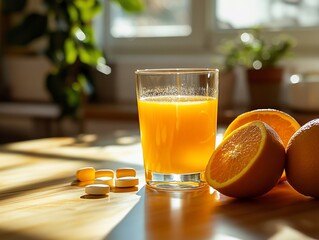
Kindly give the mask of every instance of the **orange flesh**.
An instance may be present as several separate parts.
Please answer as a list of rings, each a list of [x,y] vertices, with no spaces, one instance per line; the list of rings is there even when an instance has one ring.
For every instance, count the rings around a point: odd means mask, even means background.
[[[211,163],[212,168],[210,172],[210,178],[219,183],[224,183],[238,175],[246,169],[248,165],[250,165],[258,155],[263,141],[263,136],[260,128],[256,125],[252,125],[247,128],[243,128],[232,136],[220,146],[220,150],[215,152],[214,162]],[[221,171],[221,169],[227,169],[227,171]]]

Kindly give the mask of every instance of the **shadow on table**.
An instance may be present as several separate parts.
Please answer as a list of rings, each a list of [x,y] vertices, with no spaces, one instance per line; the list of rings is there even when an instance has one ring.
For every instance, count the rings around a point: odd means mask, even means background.
[[[2,239],[9,240],[21,240],[19,239],[28,240],[41,240],[44,238],[40,237],[37,237],[33,235],[29,235],[23,232],[24,233],[20,233],[16,231],[10,231],[2,229],[0,229],[0,235]]]
[[[272,190],[264,196],[255,199],[247,200],[237,200],[226,198],[216,209],[215,214],[217,221],[216,228],[220,230],[219,236],[230,236],[248,239],[319,239],[319,233],[318,225],[319,219],[319,201],[302,195],[293,190],[289,184],[287,182],[279,184]]]
[[[115,170],[121,167],[130,167],[135,168],[138,172],[143,170],[141,155],[139,155],[139,134],[135,131],[121,131],[117,130],[109,133],[107,136],[89,134],[81,135],[75,138],[70,137],[62,138],[49,138],[8,144],[0,146],[0,151],[3,163],[0,167],[1,174],[4,179],[9,179],[13,172],[17,172],[30,181],[22,181],[0,190],[0,201],[5,199],[12,198],[36,189],[46,188],[61,184],[66,184],[74,186],[75,172],[78,168],[85,166],[91,166],[97,169],[106,168]],[[34,179],[29,178],[31,166],[38,167],[32,175]],[[74,169],[67,171],[64,166],[64,162],[66,167],[72,165]],[[53,161],[57,162],[57,167],[51,170]],[[40,174],[38,169],[42,172],[48,174]]]
[[[213,216],[212,211],[216,201],[215,194],[211,194],[208,187],[196,191],[174,192],[157,191],[144,186],[138,193],[141,197],[139,202],[130,212],[112,231],[105,239],[111,240],[114,239],[169,239],[208,239],[212,234]]]
[[[237,200],[220,195],[209,187],[198,191],[186,192],[166,192],[153,190],[148,187],[143,187],[137,194],[141,196],[140,200],[127,216],[119,223],[105,239],[109,240],[122,239],[235,239],[318,239],[319,235],[318,223],[319,221],[319,202],[311,198],[304,197],[293,190],[287,183],[283,183],[274,188],[272,191],[261,197],[249,200]]]

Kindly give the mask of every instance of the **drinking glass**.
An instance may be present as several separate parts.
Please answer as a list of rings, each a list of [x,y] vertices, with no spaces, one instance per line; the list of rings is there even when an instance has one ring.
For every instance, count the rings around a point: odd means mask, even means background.
[[[180,69],[152,69],[138,70],[135,72],[136,82],[136,87],[139,121],[144,164],[146,183],[150,186],[157,189],[172,190],[180,190],[201,188],[206,185],[205,176],[205,168],[215,148],[217,121],[218,97],[218,69],[198,68],[184,68]]]

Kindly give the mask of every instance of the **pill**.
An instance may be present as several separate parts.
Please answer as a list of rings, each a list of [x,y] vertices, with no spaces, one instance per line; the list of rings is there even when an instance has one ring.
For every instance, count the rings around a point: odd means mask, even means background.
[[[109,177],[114,178],[114,174],[115,175],[113,170],[109,169],[98,169],[100,170],[96,170],[95,174],[95,178],[104,177]]]
[[[135,177],[136,175],[136,170],[133,168],[120,168],[116,170],[116,178],[127,177]]]
[[[114,178],[112,177],[98,177],[100,178],[96,178],[95,181],[96,184],[106,184],[110,186],[111,187],[115,186],[114,185]]]
[[[139,179],[136,177],[129,176],[127,177],[123,177],[115,179],[115,186],[120,188],[125,187],[133,187],[139,184]]]
[[[109,193],[110,191],[110,186],[105,184],[90,184],[92,185],[87,185],[85,188],[85,192],[90,195],[105,195]]]
[[[85,168],[81,168],[77,170],[76,175],[76,179],[80,181],[94,181],[95,177],[95,169],[92,167],[83,167]]]

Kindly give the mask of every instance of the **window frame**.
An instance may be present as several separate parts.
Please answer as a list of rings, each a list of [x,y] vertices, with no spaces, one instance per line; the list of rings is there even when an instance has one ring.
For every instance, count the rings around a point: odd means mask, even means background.
[[[205,35],[207,34],[205,30],[206,20],[205,18],[206,14],[201,14],[207,10],[206,4],[210,1],[204,0],[199,0],[204,4],[197,4],[200,2],[197,0],[191,0],[191,25],[192,31],[189,36],[171,37],[149,37],[127,38],[114,38],[111,34],[110,30],[105,30],[105,47],[108,52],[117,53],[151,53],[167,53],[184,51],[188,52],[192,49],[193,50],[197,50],[202,49],[205,42]],[[105,21],[107,24],[107,29],[110,29],[110,4],[111,4],[108,0],[105,5]]]
[[[212,11],[216,4],[216,0],[191,0],[191,22],[192,32],[189,36],[175,37],[150,37],[128,38],[115,38],[111,35],[110,28],[110,2],[106,0],[104,8],[104,23],[108,26],[102,29],[104,38],[103,45],[106,52],[111,56],[125,54],[190,54],[194,53],[199,54],[216,54],[218,51],[218,47],[223,41],[236,38],[241,33],[250,29],[229,29],[225,30],[217,29],[216,24],[216,18]],[[270,40],[277,35],[282,34],[286,34],[296,39],[297,45],[293,51],[297,54],[314,56],[319,53],[319,47],[318,43],[319,33],[319,27],[309,27],[304,29],[290,28],[286,28],[284,32],[280,29],[264,29],[265,41]]]

